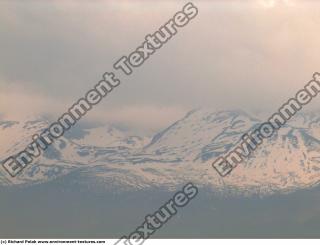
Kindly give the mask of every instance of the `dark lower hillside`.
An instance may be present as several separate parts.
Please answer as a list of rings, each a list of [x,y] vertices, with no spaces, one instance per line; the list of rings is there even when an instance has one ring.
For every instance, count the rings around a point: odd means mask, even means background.
[[[173,192],[157,189],[129,192],[119,192],[109,186],[103,187],[90,179],[86,179],[78,172],[45,184],[21,188],[2,188],[0,192],[1,199],[0,206],[0,238],[10,238],[115,238],[128,234],[143,222],[145,215],[152,213],[173,196]],[[207,189],[201,189],[196,199],[193,200],[162,228],[155,234],[155,238],[192,238],[247,237],[251,238],[266,237],[319,237],[320,219],[320,187],[309,190],[298,191],[290,194],[279,194],[262,198],[257,196],[245,197],[223,197]]]

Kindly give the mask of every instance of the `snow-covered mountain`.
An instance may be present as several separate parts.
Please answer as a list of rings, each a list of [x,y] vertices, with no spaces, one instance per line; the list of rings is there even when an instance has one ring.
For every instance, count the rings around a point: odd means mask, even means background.
[[[113,186],[119,190],[132,188],[136,189],[149,188],[157,186],[169,188],[191,181],[201,186],[209,187],[219,192],[236,193],[259,193],[264,194],[278,192],[285,192],[317,185],[320,179],[320,118],[316,113],[302,114],[297,115],[273,136],[265,141],[252,155],[241,164],[228,176],[222,179],[210,165],[216,158],[224,155],[239,143],[242,135],[263,123],[266,118],[258,118],[240,110],[214,112],[207,109],[198,109],[189,112],[181,119],[155,135],[151,140],[147,137],[133,136],[110,125],[86,128],[77,126],[54,143],[36,162],[31,164],[23,173],[15,178],[8,177],[2,168],[0,175],[1,185],[24,184],[32,184],[49,181],[58,177],[77,171],[87,181],[92,179],[92,185]],[[49,125],[48,121],[39,118],[35,120],[27,120],[19,122],[9,121],[0,121],[1,146],[0,155],[3,159],[24,149],[31,140],[32,134],[39,133]],[[82,181],[80,176],[77,181]]]

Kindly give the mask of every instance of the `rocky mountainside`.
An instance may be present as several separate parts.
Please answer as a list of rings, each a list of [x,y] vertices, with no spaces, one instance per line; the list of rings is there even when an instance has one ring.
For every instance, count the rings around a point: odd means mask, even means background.
[[[75,181],[81,181],[85,179],[88,185],[113,186],[118,190],[134,188],[134,189],[151,188],[156,186],[170,188],[191,181],[199,185],[209,187],[219,192],[248,194],[253,193],[269,194],[280,191],[285,192],[317,185],[320,178],[320,117],[315,113],[297,115],[273,136],[265,141],[252,155],[241,164],[228,176],[221,178],[210,165],[218,157],[224,155],[239,143],[242,135],[263,123],[265,118],[258,118],[241,111],[221,111],[217,112],[206,109],[198,109],[190,112],[184,117],[155,135],[152,139],[144,137],[130,135],[110,125],[95,127],[76,127],[54,143],[36,162],[31,164],[21,175],[13,179],[7,176],[2,169],[0,179],[2,185],[23,184],[34,184],[47,182],[70,173],[78,171],[80,177]],[[20,122],[6,121],[0,121],[1,148],[0,152],[1,160],[22,150],[30,141],[33,134],[41,131],[48,126],[49,122],[43,119],[37,119]]]

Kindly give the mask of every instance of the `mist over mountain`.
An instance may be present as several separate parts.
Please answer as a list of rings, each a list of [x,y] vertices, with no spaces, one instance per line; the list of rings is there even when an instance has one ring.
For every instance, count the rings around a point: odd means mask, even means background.
[[[265,141],[251,156],[242,163],[229,175],[222,179],[210,165],[216,158],[224,155],[239,143],[241,136],[264,122],[265,118],[259,118],[243,111],[238,110],[228,111],[212,111],[208,109],[197,109],[189,112],[182,118],[150,138],[133,135],[112,125],[94,126],[77,125],[60,138],[18,176],[14,178],[9,177],[2,168],[0,175],[0,184],[6,186],[39,185],[73,173],[82,173],[76,181],[84,181],[93,188],[113,187],[116,191],[152,189],[156,187],[170,190],[189,181],[219,193],[241,195],[249,195],[253,194],[268,195],[279,192],[284,193],[317,185],[320,179],[320,129],[320,117],[315,113],[298,114],[273,136]],[[32,135],[40,133],[49,125],[49,121],[42,117],[19,121],[1,120],[0,124],[1,142],[0,156],[2,160],[23,150],[32,140]]]

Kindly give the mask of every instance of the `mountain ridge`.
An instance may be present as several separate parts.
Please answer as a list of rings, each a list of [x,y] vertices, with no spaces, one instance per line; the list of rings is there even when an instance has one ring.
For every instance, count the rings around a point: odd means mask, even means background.
[[[241,110],[215,111],[201,108],[189,112],[182,118],[158,133],[152,138],[130,135],[110,125],[91,127],[79,127],[71,134],[66,134],[60,138],[20,175],[13,179],[7,176],[4,170],[0,171],[0,185],[8,185],[39,184],[81,169],[93,179],[99,179],[100,182],[108,184],[112,183],[120,188],[151,188],[155,186],[165,186],[169,189],[186,181],[192,181],[198,185],[209,186],[218,191],[232,190],[236,193],[252,193],[263,192],[269,194],[278,191],[285,192],[317,185],[320,179],[320,139],[319,126],[320,118],[313,114],[298,114],[272,137],[265,140],[263,144],[230,175],[224,178],[220,177],[210,165],[218,157],[228,153],[240,140],[242,135],[255,128],[263,121]],[[1,144],[4,146],[0,152],[2,159],[16,153],[28,144],[33,134],[38,133],[50,124],[47,120],[36,119],[22,122],[10,121],[0,121]]]

